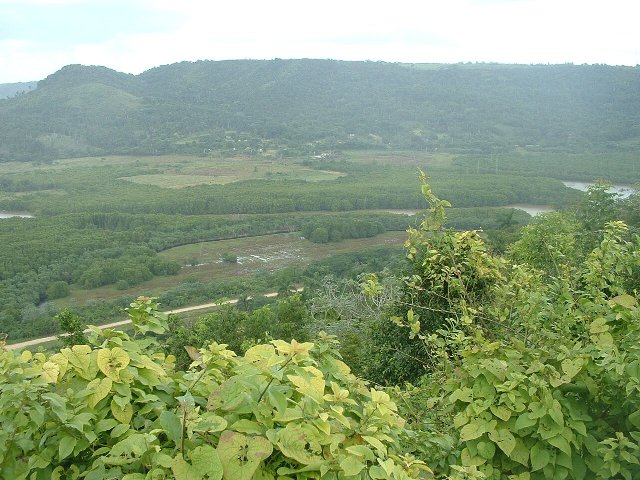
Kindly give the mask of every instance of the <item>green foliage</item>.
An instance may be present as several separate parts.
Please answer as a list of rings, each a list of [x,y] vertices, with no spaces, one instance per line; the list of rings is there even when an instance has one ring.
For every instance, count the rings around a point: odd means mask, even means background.
[[[51,355],[26,351],[20,354],[0,348],[0,475],[4,478],[29,479],[71,478],[103,479],[112,478],[135,479],[156,478],[237,480],[251,478],[273,479],[314,478],[425,478],[430,470],[421,462],[398,451],[396,444],[403,422],[387,392],[367,388],[337,356],[332,338],[321,338],[317,344],[277,341],[250,348],[241,358],[217,343],[201,349],[190,348],[194,361],[188,371],[175,370],[173,357],[162,354],[154,338],[133,339],[119,331],[93,329],[87,345],[76,345]],[[141,298],[128,309],[137,333],[165,328],[152,300]]]
[[[69,286],[64,280],[59,280],[52,283],[47,287],[46,291],[47,299],[52,300],[62,298],[69,296],[70,292]]]
[[[159,67],[134,76],[95,66],[69,65],[39,82],[36,90],[2,102],[0,110],[0,161],[64,158],[108,154],[148,154],[187,152],[201,154],[214,148],[233,156],[239,153],[254,154],[278,147],[282,157],[332,148],[394,148],[482,153],[500,153],[513,150],[515,145],[536,151],[631,151],[638,146],[638,92],[640,79],[637,68],[596,65],[434,65],[430,66],[306,59],[261,61],[185,62]]]
[[[499,263],[486,253],[478,239],[463,249],[451,248],[462,244],[460,233],[438,231],[443,211],[428,187],[422,190],[432,206],[432,221],[421,228],[422,235],[413,234],[408,243],[410,260],[418,259],[417,279],[404,285],[417,298],[416,305],[396,321],[410,328],[410,336],[419,337],[429,353],[430,369],[417,391],[399,394],[407,399],[410,424],[416,433],[407,436],[407,447],[428,457],[431,465],[446,473],[493,479],[533,479],[636,478],[640,473],[639,427],[640,393],[636,364],[640,364],[640,310],[637,298],[626,289],[640,259],[640,238],[628,239],[626,225],[617,221],[605,225],[600,244],[581,258],[575,251],[572,221],[558,213],[539,220],[546,230],[536,231],[537,224],[524,228],[523,239],[514,246],[513,257],[530,264]],[[446,292],[446,323],[426,333],[415,313],[424,305],[429,309],[429,292]],[[411,407],[422,397],[436,412],[416,412]],[[439,453],[429,445],[443,445]]]
[[[274,338],[290,341],[294,338],[301,341],[306,341],[310,339],[309,325],[309,313],[299,294],[294,294],[283,299],[279,299],[273,304],[263,306],[250,312],[244,311],[231,305],[226,305],[188,325],[183,324],[176,316],[170,322],[170,334],[163,344],[166,353],[174,355],[177,359],[179,365],[189,365],[189,360],[185,353],[185,346],[194,346],[199,348],[205,346],[213,341],[226,344],[234,351],[243,352],[254,345],[263,343]]]
[[[87,343],[87,339],[84,333],[85,325],[80,316],[67,309],[64,309],[54,317],[58,322],[60,328],[64,333],[57,338],[66,346],[80,345]]]

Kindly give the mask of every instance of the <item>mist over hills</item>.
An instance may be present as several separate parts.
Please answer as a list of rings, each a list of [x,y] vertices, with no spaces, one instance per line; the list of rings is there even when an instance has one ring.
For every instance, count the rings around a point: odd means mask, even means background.
[[[323,60],[250,60],[185,62],[153,68],[139,75],[124,74],[105,67],[70,65],[40,81],[36,90],[0,101],[0,161],[21,160],[42,160],[85,155],[127,154],[200,153],[209,149],[233,148],[250,153],[274,146],[298,153],[340,148],[393,148],[486,153],[510,151],[518,146],[544,151],[588,152],[631,151],[640,148],[640,68],[589,65],[401,64]]]
[[[0,84],[0,99],[10,98],[18,94],[25,93],[36,88],[38,82],[33,81],[31,82],[21,82]]]

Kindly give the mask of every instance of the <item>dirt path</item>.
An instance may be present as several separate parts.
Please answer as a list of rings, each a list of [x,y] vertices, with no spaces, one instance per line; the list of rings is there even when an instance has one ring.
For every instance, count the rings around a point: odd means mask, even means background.
[[[236,298],[217,303],[209,303],[175,309],[167,311],[164,313],[173,314],[212,308],[229,304],[237,304],[239,300]],[[49,336],[47,337],[43,337],[13,344],[5,345],[4,349],[12,350],[34,346],[58,340],[58,336]],[[128,319],[97,326],[101,329],[112,328],[122,326],[132,322]],[[263,295],[264,297],[271,298],[275,297],[279,294],[276,292],[271,292]],[[298,288],[295,292],[301,292],[304,288]],[[89,332],[88,328],[85,333]]]

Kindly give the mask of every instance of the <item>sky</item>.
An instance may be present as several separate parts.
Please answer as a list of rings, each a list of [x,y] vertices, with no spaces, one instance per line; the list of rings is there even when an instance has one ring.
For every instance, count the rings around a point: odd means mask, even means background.
[[[0,0],[0,83],[39,80],[69,64],[102,65],[119,71],[136,74],[156,66],[182,61],[240,59],[315,58],[420,63],[453,63],[462,62],[611,64],[634,66],[640,64],[640,2],[634,0],[251,0]]]

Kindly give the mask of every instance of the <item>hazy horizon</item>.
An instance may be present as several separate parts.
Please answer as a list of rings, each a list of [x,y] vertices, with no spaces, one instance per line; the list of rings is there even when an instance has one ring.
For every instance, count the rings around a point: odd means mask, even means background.
[[[183,61],[249,59],[263,60],[304,58],[409,63],[599,64],[633,66],[640,64],[640,43],[637,39],[635,20],[640,9],[633,0],[613,0],[604,5],[599,1],[509,0],[456,0],[435,3],[413,0],[402,0],[394,3],[328,0],[320,4],[284,0],[274,4],[249,0],[222,5],[196,0],[177,2],[173,0],[0,0],[0,84],[39,80],[69,64],[99,65],[123,72],[137,74],[154,67]]]

